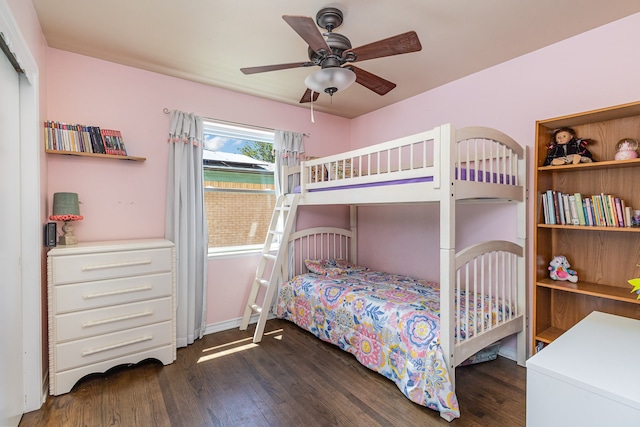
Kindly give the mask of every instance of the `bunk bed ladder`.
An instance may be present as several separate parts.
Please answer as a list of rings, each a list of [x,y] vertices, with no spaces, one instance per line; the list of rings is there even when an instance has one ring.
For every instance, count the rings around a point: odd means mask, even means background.
[[[240,326],[240,330],[247,330],[252,314],[256,313],[259,315],[253,339],[254,344],[261,341],[266,322],[275,292],[278,287],[278,280],[282,279],[284,263],[287,259],[287,242],[293,227],[299,196],[280,195],[277,200],[259,263],[257,269],[256,274]],[[264,288],[264,300],[259,304],[259,293]],[[279,242],[275,254],[271,253],[275,242]]]

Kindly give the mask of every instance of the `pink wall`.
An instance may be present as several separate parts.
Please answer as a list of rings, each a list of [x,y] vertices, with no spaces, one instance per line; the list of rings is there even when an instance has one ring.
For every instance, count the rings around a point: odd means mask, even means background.
[[[48,155],[49,194],[60,191],[78,192],[81,203],[81,214],[86,218],[74,225],[78,236],[85,241],[156,237],[164,234],[165,187],[168,152],[166,138],[169,116],[163,113],[163,108],[183,110],[207,117],[273,128],[278,128],[310,133],[306,143],[308,152],[320,154],[339,142],[332,138],[336,129],[348,136],[348,120],[324,114],[311,124],[308,109],[287,105],[133,68],[49,48],[48,55],[48,107],[46,119],[63,122],[87,124],[121,131],[130,155],[146,157],[145,163],[101,159]]]
[[[130,155],[147,158],[144,163],[53,155],[46,155],[49,205],[54,192],[65,191],[78,192],[81,203],[81,213],[86,219],[74,224],[75,233],[82,241],[159,237],[164,236],[164,212],[168,148],[166,140],[169,116],[163,113],[164,108],[181,110],[212,118],[272,128],[291,130],[310,134],[305,143],[308,154],[324,155],[343,150],[347,146],[350,124],[348,120],[315,112],[315,124],[311,122],[308,108],[287,105],[104,61],[55,49],[48,49],[48,100],[45,120],[91,125],[121,130]],[[208,308],[207,324],[213,324],[241,317],[258,259],[255,255],[211,259],[209,266]],[[344,141],[335,139],[336,134],[348,136]]]
[[[55,191],[74,191],[79,193],[85,220],[77,224],[76,233],[82,240],[137,238],[162,236],[164,228],[164,193],[167,155],[166,136],[168,125],[163,108],[184,110],[212,118],[309,133],[307,152],[314,155],[332,154],[349,146],[356,148],[424,130],[449,121],[457,126],[480,125],[496,127],[529,146],[533,144],[536,120],[637,100],[640,96],[637,78],[640,63],[634,42],[640,38],[640,13],[627,18],[494,67],[353,120],[316,113],[316,124],[311,123],[308,109],[282,104],[53,49],[48,49],[48,98],[46,119],[96,125],[121,130],[131,154],[148,158],[144,163],[47,156],[49,200]],[[359,209],[360,262],[367,265],[428,278],[437,278],[437,257],[424,255],[438,243],[437,231],[431,225],[439,216],[434,207],[415,206],[406,208],[366,207]],[[213,324],[236,319],[241,315],[257,261],[255,256],[212,259],[209,265],[208,311],[207,322]],[[476,241],[500,228],[500,238],[513,238],[515,210],[502,211],[498,206],[478,208],[465,207],[460,210],[458,244],[462,246]],[[300,217],[313,222],[318,218],[308,213]],[[345,135],[344,139],[336,140],[334,135]]]
[[[405,101],[352,120],[351,125],[352,149],[425,130],[444,123],[452,123],[456,126],[480,125],[494,127],[508,134],[523,144],[533,147],[536,120],[544,119],[640,100],[640,57],[635,54],[640,36],[640,13],[623,19],[424,93]],[[438,211],[430,212],[429,208],[413,206],[395,210],[380,208],[381,212],[361,214],[359,226],[359,261],[366,265],[387,267],[394,271],[408,271],[421,277],[437,277],[437,257],[430,256],[425,259],[425,246],[437,245],[438,237],[431,229],[426,229],[424,223],[438,218]],[[496,225],[509,240],[515,238],[515,210],[504,211],[498,207],[485,207],[481,209],[464,206],[458,221],[461,231],[457,236],[459,247],[495,234]],[[406,220],[396,223],[392,231],[386,229],[385,251],[378,250],[380,225],[394,222],[393,218],[398,215]],[[533,211],[532,200],[529,205],[530,219]],[[530,151],[530,165],[533,165],[533,151]],[[529,220],[530,237],[534,227]],[[392,235],[404,237],[399,239],[391,239]],[[414,233],[421,237],[409,239]]]

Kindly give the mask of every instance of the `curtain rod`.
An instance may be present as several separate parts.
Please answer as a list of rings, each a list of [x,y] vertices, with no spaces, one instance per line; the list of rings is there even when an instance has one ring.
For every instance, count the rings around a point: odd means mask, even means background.
[[[249,125],[242,123],[235,122],[205,117],[205,119],[221,123],[226,124],[251,128],[261,130],[271,131],[272,132],[276,130],[276,129],[264,127],[259,126]],[[171,111],[167,108],[163,108],[163,113],[166,114],[170,114]],[[309,137],[311,135],[307,133],[303,133],[304,136]]]

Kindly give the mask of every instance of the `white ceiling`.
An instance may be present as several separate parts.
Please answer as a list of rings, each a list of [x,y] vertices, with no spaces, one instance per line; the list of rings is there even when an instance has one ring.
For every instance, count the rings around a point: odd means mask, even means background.
[[[321,94],[313,109],[349,118],[353,118],[586,31],[640,11],[640,0],[390,0],[172,0],[33,0],[48,46],[143,69],[308,108],[310,104],[298,104],[305,90],[304,78],[318,68],[299,68],[249,75],[242,74],[239,68],[308,61],[306,44],[283,19],[281,15],[300,15],[315,18],[317,11],[325,7],[336,7],[344,13],[344,24],[334,31],[348,37],[355,47],[412,30],[416,30],[423,48],[418,52],[358,62],[358,67],[396,83],[397,87],[386,95],[381,96],[357,84],[331,97]]]

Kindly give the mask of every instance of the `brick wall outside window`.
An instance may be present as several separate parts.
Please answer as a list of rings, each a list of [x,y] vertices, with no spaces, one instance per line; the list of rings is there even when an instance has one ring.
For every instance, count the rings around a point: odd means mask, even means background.
[[[207,214],[209,237],[209,247],[239,246],[260,244],[264,243],[276,200],[275,194],[257,193],[253,194],[244,192],[240,193],[205,190],[205,203]],[[275,186],[267,184],[260,184],[205,181],[205,187],[250,190],[273,190]]]

